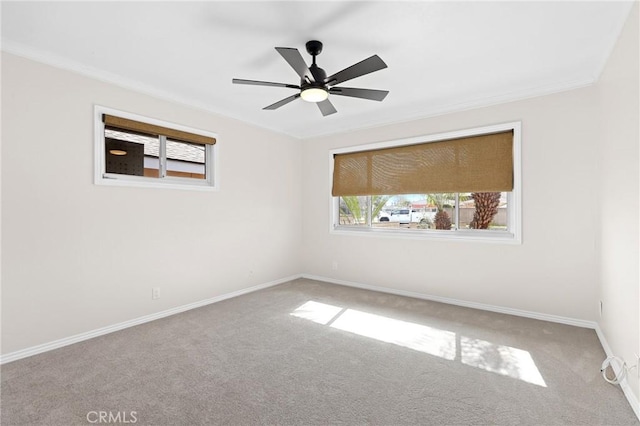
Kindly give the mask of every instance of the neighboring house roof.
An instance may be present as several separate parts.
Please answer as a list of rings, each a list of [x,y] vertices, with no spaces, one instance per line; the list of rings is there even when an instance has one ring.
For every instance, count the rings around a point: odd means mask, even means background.
[[[167,158],[170,159],[198,163],[205,164],[205,148],[203,145],[191,144],[183,142],[173,141],[168,139],[166,148]],[[105,129],[105,136],[114,139],[144,144],[144,152],[145,156],[158,157],[159,149],[159,141],[156,137],[145,136],[109,129]]]
[[[432,203],[418,202],[416,203],[411,203],[411,209],[435,208],[437,206]],[[463,201],[461,196],[460,207],[463,208],[475,208],[474,200],[470,198]],[[502,193],[502,194],[498,208],[506,208],[507,202],[506,193]]]

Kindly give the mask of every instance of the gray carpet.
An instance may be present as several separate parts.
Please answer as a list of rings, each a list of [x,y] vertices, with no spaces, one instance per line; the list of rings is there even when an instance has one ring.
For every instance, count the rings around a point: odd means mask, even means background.
[[[420,425],[473,424],[586,425],[639,424],[620,389],[603,381],[598,369],[605,356],[594,331],[551,323],[304,280],[299,280],[107,335],[2,366],[1,425],[68,425],[96,423],[100,411],[111,414],[111,420],[147,425],[278,424],[282,425],[339,424]]]

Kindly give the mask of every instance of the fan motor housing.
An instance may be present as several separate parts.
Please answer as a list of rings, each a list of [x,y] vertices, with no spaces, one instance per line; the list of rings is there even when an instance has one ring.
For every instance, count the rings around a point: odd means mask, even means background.
[[[312,76],[314,76],[315,82],[308,81],[305,79],[301,79],[301,88],[310,87],[326,88],[324,83],[327,77],[326,72],[315,64],[313,64],[308,68]]]

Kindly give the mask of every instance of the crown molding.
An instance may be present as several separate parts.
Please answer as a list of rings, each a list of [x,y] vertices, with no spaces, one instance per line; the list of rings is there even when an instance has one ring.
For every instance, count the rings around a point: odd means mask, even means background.
[[[93,67],[85,65],[73,60],[48,52],[32,48],[16,42],[3,38],[0,50],[7,53],[60,69],[69,71],[101,82],[110,84],[165,101],[200,110],[223,117],[233,119],[260,128],[299,139],[299,136],[274,128],[247,121],[241,117],[224,112],[198,100],[161,89],[144,83],[137,80],[131,79]]]
[[[380,121],[381,120],[370,119],[357,126],[355,129],[343,129],[331,130],[324,132],[318,132],[304,137],[303,139],[310,139],[335,135],[349,132],[369,130],[387,126],[396,125],[444,115],[451,114],[498,105],[530,99],[583,88],[591,86],[596,82],[592,77],[587,79],[573,80],[564,82],[538,86],[526,89],[509,92],[499,95],[488,97],[483,97],[463,102],[439,105],[435,107],[426,109],[422,108],[408,109],[403,118],[398,120]]]
[[[332,127],[322,126],[316,127],[317,132],[309,133],[309,128],[285,131],[254,122],[218,109],[195,99],[183,96],[102,70],[88,66],[61,56],[29,47],[4,38],[2,42],[1,51],[61,69],[67,70],[87,77],[156,98],[232,119],[254,126],[301,140],[306,140],[315,138],[400,124],[428,118],[533,98],[590,86],[597,81],[593,78],[541,85],[505,93],[499,95],[481,97],[467,101],[447,104],[442,104],[429,108],[408,108],[401,120],[382,120],[374,118],[367,118],[354,128],[336,123]]]

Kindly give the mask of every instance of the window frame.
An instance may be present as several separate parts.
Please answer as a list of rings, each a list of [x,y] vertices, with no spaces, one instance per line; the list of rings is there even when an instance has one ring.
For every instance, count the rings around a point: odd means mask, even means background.
[[[206,179],[197,179],[173,176],[151,177],[106,173],[105,138],[105,125],[102,118],[104,114],[111,115],[150,124],[214,138],[218,138],[217,134],[211,132],[148,117],[98,105],[94,105],[94,184],[99,185],[174,189],[204,191],[219,191],[218,166],[218,144],[204,144],[205,150],[205,173]],[[166,168],[167,161],[166,154],[166,141],[172,139],[162,135],[159,138],[159,161]]]
[[[330,210],[329,233],[335,235],[343,235],[431,240],[470,241],[509,244],[522,244],[522,179],[521,156],[521,121],[510,122],[447,132],[386,141],[329,150],[329,205]],[[450,139],[467,137],[499,132],[513,130],[513,163],[514,183],[513,190],[507,194],[507,231],[492,230],[457,229],[453,230],[403,229],[373,228],[371,223],[372,219],[369,214],[369,222],[365,225],[340,225],[339,220],[339,197],[332,197],[331,188],[333,183],[334,155],[367,150],[371,150],[434,142]],[[460,204],[456,202],[456,210]],[[455,221],[459,220],[458,214]]]

